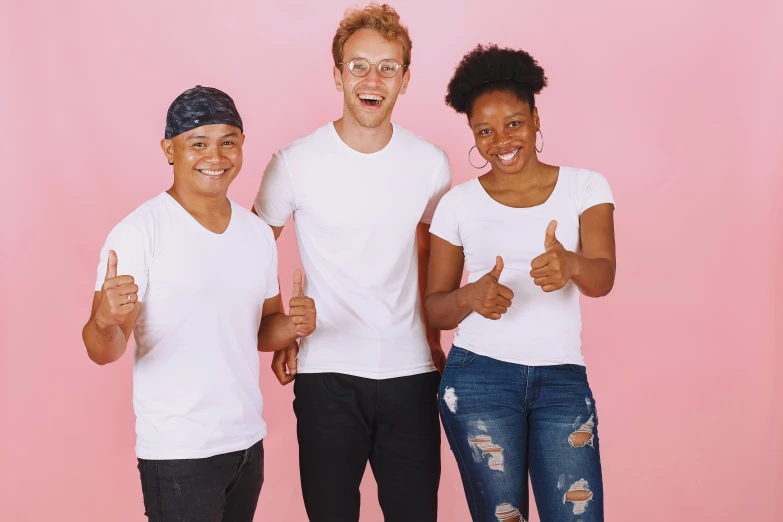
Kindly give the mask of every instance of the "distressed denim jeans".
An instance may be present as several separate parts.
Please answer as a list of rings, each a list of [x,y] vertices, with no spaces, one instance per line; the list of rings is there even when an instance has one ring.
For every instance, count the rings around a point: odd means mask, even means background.
[[[527,521],[529,513],[528,480],[529,476],[541,522],[588,522],[603,521],[603,490],[599,448],[597,411],[583,365],[528,366],[504,362],[454,346],[449,354],[439,390],[439,411],[449,443],[457,461],[473,522]]]

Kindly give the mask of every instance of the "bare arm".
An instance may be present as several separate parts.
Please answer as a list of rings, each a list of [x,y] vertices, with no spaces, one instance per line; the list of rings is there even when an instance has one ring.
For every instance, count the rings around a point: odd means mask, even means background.
[[[431,326],[444,330],[454,329],[472,311],[492,320],[499,320],[510,306],[514,295],[512,290],[498,282],[503,268],[503,259],[496,255],[496,263],[493,269],[476,281],[459,287],[464,264],[463,248],[433,235],[431,245],[431,253],[427,289],[425,293],[425,305]]]
[[[576,259],[576,268],[572,279],[582,293],[590,297],[601,297],[607,295],[613,287],[616,271],[616,263],[615,240],[613,218],[614,207],[610,204],[600,204],[585,210],[580,217],[580,232],[582,247],[582,255],[574,254]]]
[[[271,364],[271,368],[281,385],[287,385],[293,381],[297,372],[297,358],[299,347],[298,343],[295,339],[284,349],[275,351]],[[282,232],[283,226],[270,226],[274,235],[276,241]],[[284,314],[282,300],[279,301],[279,312]],[[254,205],[251,211],[257,215]]]
[[[613,204],[601,204],[590,208],[583,212],[580,218],[580,235],[582,246],[582,254],[567,251],[556,238],[556,221],[551,222],[546,231],[545,240],[545,253],[535,258],[531,263],[532,269],[530,273],[536,285],[541,286],[543,291],[548,292],[560,290],[571,278],[583,294],[590,297],[600,297],[608,294],[613,287],[616,267],[613,219]]]
[[[262,311],[262,318],[258,334],[258,351],[265,352],[277,351],[285,348],[297,339],[297,335],[290,317],[283,312],[283,307],[280,294],[265,300]]]
[[[436,236],[432,236],[426,289],[424,295],[426,312],[430,326],[444,330],[454,329],[472,310],[462,301],[458,297],[464,262],[463,248],[454,245]]]
[[[110,250],[106,276],[102,289],[94,294],[90,317],[82,331],[83,340],[89,356],[92,361],[100,365],[104,365],[118,360],[123,354],[125,350],[141,306],[137,298],[138,287],[134,282],[133,277],[127,275],[117,276],[117,255]]]
[[[431,225],[424,223],[419,223],[417,227],[418,280],[419,290],[419,294],[421,301],[421,311],[424,324],[426,337],[432,353],[433,361],[441,373],[445,364],[445,355],[440,344],[440,330],[429,323],[424,301],[425,293],[427,286],[428,272],[430,257],[431,235],[429,231]]]

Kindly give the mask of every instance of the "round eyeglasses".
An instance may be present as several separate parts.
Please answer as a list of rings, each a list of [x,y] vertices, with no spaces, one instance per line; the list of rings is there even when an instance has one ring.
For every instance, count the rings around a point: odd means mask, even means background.
[[[373,65],[375,65],[379,75],[386,78],[390,78],[395,77],[399,70],[408,65],[401,65],[392,59],[385,59],[375,64],[364,58],[355,58],[347,63],[348,68],[352,75],[358,77],[362,77],[367,75]],[[341,61],[338,66],[347,65]]]

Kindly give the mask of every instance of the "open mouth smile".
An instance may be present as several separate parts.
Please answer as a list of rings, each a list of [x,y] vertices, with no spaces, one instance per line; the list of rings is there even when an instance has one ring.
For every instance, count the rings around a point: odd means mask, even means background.
[[[221,177],[229,169],[196,169],[201,173],[210,178],[216,179]]]
[[[516,148],[501,154],[492,154],[499,160],[502,165],[507,166],[513,165],[518,159],[521,148]]]
[[[384,101],[385,97],[375,94],[359,94],[358,97],[362,106],[366,109],[371,110],[376,110],[380,108]]]

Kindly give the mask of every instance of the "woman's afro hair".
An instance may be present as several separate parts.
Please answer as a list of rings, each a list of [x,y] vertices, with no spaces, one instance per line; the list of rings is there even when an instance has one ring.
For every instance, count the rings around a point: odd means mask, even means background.
[[[540,92],[547,84],[543,68],[539,66],[535,59],[525,51],[499,47],[493,44],[485,46],[480,44],[462,58],[449,83],[445,102],[458,113],[470,115],[474,101],[481,95],[489,91],[506,90],[515,93],[520,100],[528,102],[532,111],[535,106],[534,96]]]

